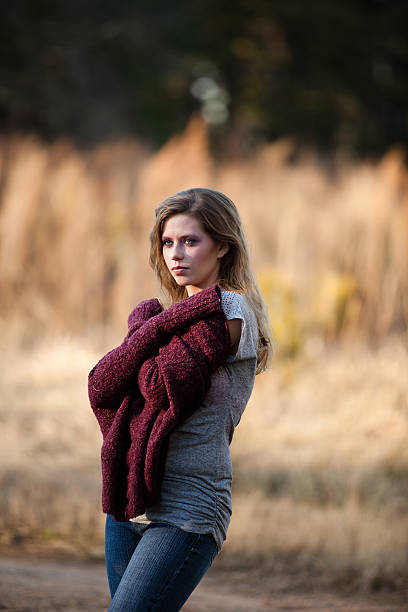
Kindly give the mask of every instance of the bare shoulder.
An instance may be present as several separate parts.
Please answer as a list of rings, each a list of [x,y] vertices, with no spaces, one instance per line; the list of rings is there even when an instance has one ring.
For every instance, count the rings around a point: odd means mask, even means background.
[[[231,351],[230,349],[231,355],[235,353],[238,347],[241,335],[241,327],[242,323],[240,318],[235,318],[227,321],[230,336],[231,346]]]

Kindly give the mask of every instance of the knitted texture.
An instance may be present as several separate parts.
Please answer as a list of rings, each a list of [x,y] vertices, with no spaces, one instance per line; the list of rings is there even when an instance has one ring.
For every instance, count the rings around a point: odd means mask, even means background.
[[[220,303],[220,288],[213,285],[163,311],[157,299],[142,301],[131,313],[128,320],[129,331],[122,344],[105,355],[90,372],[88,382],[89,400],[104,436],[101,453],[102,473],[102,507],[104,512],[111,514],[118,520],[126,520],[143,513],[147,508],[159,502],[168,438],[173,429],[200,406],[209,388],[212,374],[226,361],[231,346],[226,317]]]

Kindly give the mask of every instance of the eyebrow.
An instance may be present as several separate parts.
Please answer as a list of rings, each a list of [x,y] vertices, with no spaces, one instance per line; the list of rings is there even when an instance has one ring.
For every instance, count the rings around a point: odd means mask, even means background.
[[[200,240],[199,239],[201,238],[199,236],[192,233],[189,234],[181,235],[179,239],[182,240],[187,238]],[[170,240],[173,239],[169,236],[163,235],[162,238],[162,240]]]

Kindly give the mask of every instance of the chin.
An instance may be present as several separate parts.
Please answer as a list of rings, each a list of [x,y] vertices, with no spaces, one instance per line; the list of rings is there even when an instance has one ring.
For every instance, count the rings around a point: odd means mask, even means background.
[[[182,287],[187,285],[190,284],[191,284],[187,279],[183,278],[174,278],[173,276],[173,279],[177,285]]]

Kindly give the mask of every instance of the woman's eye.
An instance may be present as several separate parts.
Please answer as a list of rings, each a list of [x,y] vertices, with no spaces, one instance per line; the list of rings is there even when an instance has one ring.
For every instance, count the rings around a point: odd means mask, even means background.
[[[187,238],[186,240],[185,238],[185,244],[190,245],[194,244],[196,242],[195,240],[191,238]]]
[[[166,239],[162,241],[163,245],[163,246],[167,246],[171,245],[172,241],[168,239]]]

